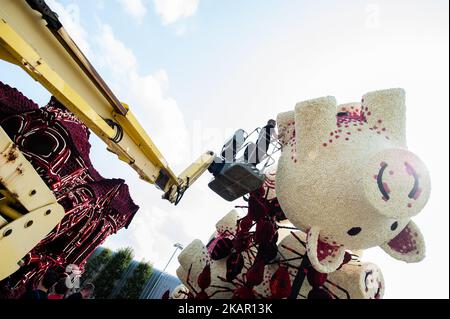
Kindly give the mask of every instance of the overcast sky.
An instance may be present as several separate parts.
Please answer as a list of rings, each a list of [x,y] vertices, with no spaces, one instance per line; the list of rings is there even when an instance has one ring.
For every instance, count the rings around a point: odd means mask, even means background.
[[[448,297],[449,249],[448,206],[448,135],[449,131],[448,50],[448,0],[417,1],[405,0],[366,1],[236,0],[81,0],[77,1],[47,0],[52,9],[58,12],[63,23],[119,98],[129,105],[177,173],[207,149],[218,151],[229,134],[237,128],[251,130],[283,111],[292,110],[298,101],[333,94],[340,103],[356,101],[367,91],[401,86],[407,91],[407,135],[409,148],[421,157],[430,170],[433,188],[430,200],[423,212],[414,219],[422,230],[427,244],[427,258],[419,264],[405,264],[390,257],[377,247],[366,252],[364,259],[380,265],[386,281],[386,298],[413,298]],[[94,164],[104,177],[122,177],[130,186],[132,197],[141,208],[129,228],[110,238],[105,245],[114,249],[127,246],[133,247],[138,259],[144,258],[162,269],[173,251],[173,244],[179,242],[186,245],[196,238],[206,241],[213,231],[215,223],[237,204],[224,201],[207,188],[207,184],[211,177],[206,174],[190,189],[179,206],[175,207],[160,199],[161,193],[152,186],[139,180],[133,170],[113,157],[96,137],[92,135],[93,150],[91,156]],[[1,80],[16,87],[42,106],[49,100],[49,94],[17,68],[0,62]],[[175,258],[168,269],[173,275],[179,263]]]

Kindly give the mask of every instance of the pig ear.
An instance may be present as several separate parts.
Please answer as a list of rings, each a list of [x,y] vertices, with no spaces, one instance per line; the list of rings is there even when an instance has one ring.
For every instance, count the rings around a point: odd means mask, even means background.
[[[307,242],[306,246],[309,259],[312,265],[318,272],[325,273],[329,273],[333,272],[340,267],[343,262],[344,258],[345,251],[344,247],[338,246],[334,246],[320,241],[319,237],[320,229],[317,227],[313,227],[308,231],[307,238]]]
[[[410,263],[418,262],[424,259],[425,255],[425,246],[423,237],[419,229],[414,222],[410,221],[406,227],[394,238],[388,242],[382,245],[381,248],[394,258]]]
[[[337,103],[335,98],[331,96],[327,96],[325,97],[309,100],[298,103],[295,108],[295,125],[296,143],[300,162],[304,159],[308,159],[311,152],[314,152],[317,148],[323,146],[324,138],[328,141],[330,132],[336,129],[337,122],[336,117]]]
[[[406,137],[405,132],[406,118],[405,91],[400,88],[381,90],[367,93],[363,98],[362,103],[362,113],[369,125],[376,129],[382,129],[385,136],[389,137],[391,141],[395,142],[402,147],[406,146]]]

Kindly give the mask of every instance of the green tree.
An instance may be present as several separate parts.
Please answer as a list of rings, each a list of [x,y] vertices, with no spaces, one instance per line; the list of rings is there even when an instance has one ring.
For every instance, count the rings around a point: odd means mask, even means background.
[[[100,253],[93,257],[89,258],[86,264],[84,274],[83,272],[82,281],[83,284],[87,282],[92,281],[95,277],[96,274],[102,270],[102,268],[106,266],[111,259],[112,257],[112,252],[110,249],[104,248]]]
[[[143,289],[145,284],[151,276],[153,267],[150,263],[142,261],[138,265],[133,272],[133,273],[127,280],[124,286],[121,290],[117,298],[122,299],[138,299]]]
[[[117,282],[121,277],[126,268],[129,266],[133,258],[133,249],[129,248],[120,249],[117,253],[113,255],[111,259],[92,283],[95,285],[95,295],[97,299],[106,299],[108,298]]]

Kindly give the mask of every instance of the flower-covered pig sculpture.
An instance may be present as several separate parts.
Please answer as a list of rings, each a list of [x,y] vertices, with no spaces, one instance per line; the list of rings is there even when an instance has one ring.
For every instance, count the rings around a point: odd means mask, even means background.
[[[430,192],[430,179],[426,168],[419,158],[407,149],[405,134],[405,94],[401,88],[366,93],[361,102],[337,106],[334,97],[325,97],[296,104],[295,111],[278,114],[278,136],[283,148],[276,172],[267,172],[264,186],[250,194],[247,205],[247,214],[240,218],[234,209],[216,225],[217,230],[205,247],[198,239],[190,244],[179,256],[180,266],[177,273],[184,285],[171,294],[174,298],[381,298],[384,291],[383,277],[377,266],[360,260],[362,250],[379,246],[394,258],[408,262],[418,262],[424,258],[424,241],[419,229],[411,220],[426,205]]]
[[[278,119],[279,131],[284,144],[283,153],[278,164],[276,192],[281,206],[291,223],[307,233],[307,250],[310,261],[318,271],[329,273],[335,271],[343,261],[345,249],[364,249],[379,246],[395,258],[409,262],[420,261],[424,256],[423,239],[418,228],[410,219],[422,210],[429,196],[430,184],[427,170],[419,158],[407,150],[405,134],[405,92],[399,88],[369,93],[363,97],[359,112],[347,112],[342,116],[336,115],[336,101],[331,96],[299,103],[293,112],[280,114]],[[318,249],[321,244],[329,248],[321,253]]]

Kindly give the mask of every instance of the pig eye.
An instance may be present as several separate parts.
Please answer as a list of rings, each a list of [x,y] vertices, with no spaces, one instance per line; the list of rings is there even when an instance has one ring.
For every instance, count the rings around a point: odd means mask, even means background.
[[[391,230],[394,231],[396,230],[398,226],[398,222],[397,221],[395,222],[391,225]]]
[[[347,231],[348,235],[353,236],[355,236],[360,233],[362,229],[359,227],[354,227],[352,228]]]

